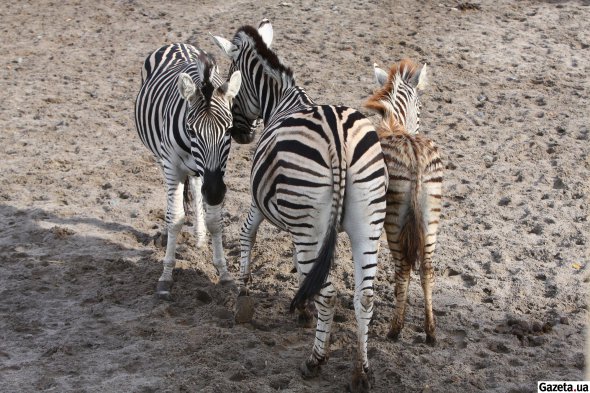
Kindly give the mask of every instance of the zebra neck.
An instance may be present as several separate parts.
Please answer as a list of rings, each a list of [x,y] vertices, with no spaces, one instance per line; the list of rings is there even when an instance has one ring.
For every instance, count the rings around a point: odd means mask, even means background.
[[[308,96],[304,89],[298,86],[292,86],[280,92],[283,94],[277,95],[276,100],[269,99],[267,103],[273,102],[272,108],[269,104],[264,111],[264,121],[265,127],[273,119],[275,119],[289,113],[296,111],[302,110],[311,106],[315,105],[314,101]]]

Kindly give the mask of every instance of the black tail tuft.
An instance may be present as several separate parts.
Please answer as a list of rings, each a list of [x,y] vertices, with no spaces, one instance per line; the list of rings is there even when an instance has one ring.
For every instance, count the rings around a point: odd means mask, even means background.
[[[290,307],[292,313],[296,308],[300,308],[306,305],[307,300],[319,293],[326,281],[330,272],[332,261],[334,257],[334,253],[337,240],[337,232],[336,225],[332,225],[327,235],[311,270],[307,275],[298,291],[292,301]]]

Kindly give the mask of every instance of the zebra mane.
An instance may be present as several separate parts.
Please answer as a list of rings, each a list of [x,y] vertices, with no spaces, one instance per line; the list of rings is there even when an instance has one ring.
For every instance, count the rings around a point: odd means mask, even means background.
[[[402,82],[409,83],[414,78],[420,67],[410,59],[404,59],[393,65],[389,71],[387,81],[382,87],[373,93],[364,104],[365,108],[372,110],[380,114],[383,118],[378,130],[380,138],[389,135],[405,132],[405,129],[395,113],[392,111],[393,103],[396,99],[395,95],[397,88]]]
[[[293,71],[288,67],[281,63],[278,57],[265,43],[256,28],[246,25],[239,28],[234,37],[234,44],[235,44],[240,33],[244,33],[250,39],[259,58],[264,62],[267,67],[271,69],[274,74],[285,75],[290,80],[294,81]]]
[[[216,72],[216,63],[215,58],[211,55],[203,51],[199,51],[198,55],[198,59],[202,67],[201,72],[202,78],[200,90],[203,95],[206,105],[209,106],[214,92],[215,91],[215,87],[212,82],[212,73]]]

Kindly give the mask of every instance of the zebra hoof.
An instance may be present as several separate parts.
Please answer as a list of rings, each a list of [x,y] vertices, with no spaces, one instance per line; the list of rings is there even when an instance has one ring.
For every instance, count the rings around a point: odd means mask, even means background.
[[[304,379],[309,379],[317,377],[319,374],[321,366],[319,364],[315,364],[311,363],[308,358],[308,360],[304,361],[300,366],[300,371]]]
[[[252,321],[254,312],[254,303],[251,297],[246,295],[242,295],[237,298],[236,305],[236,311],[234,319],[236,323],[248,323]]]
[[[432,347],[436,346],[437,341],[435,336],[433,335],[429,335],[427,334],[426,340],[426,344],[427,344]]]
[[[170,301],[172,300],[171,289],[172,289],[173,281],[158,281],[156,290],[156,294],[158,298],[158,299]]]
[[[234,281],[232,275],[228,272],[226,271],[220,275],[220,283],[223,285],[231,284],[235,282]]]
[[[351,381],[348,387],[349,392],[354,393],[367,393],[371,390],[371,385],[374,384],[374,377],[372,371],[368,370],[367,372],[360,370],[355,370]]]

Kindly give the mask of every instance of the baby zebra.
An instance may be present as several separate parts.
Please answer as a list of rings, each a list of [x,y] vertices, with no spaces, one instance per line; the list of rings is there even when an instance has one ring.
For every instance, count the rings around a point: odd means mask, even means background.
[[[213,57],[190,45],[178,43],[161,47],[146,58],[142,71],[142,85],[135,103],[135,121],[140,138],[161,164],[168,191],[166,219],[168,237],[163,272],[157,284],[157,296],[169,299],[172,282],[172,271],[175,265],[176,238],[184,222],[183,191],[188,185],[195,196],[197,248],[205,242],[204,223],[211,234],[213,249],[213,263],[219,273],[221,282],[232,281],[223,253],[221,209],[226,190],[223,178],[230,147],[230,135],[227,131],[232,123],[231,104],[241,85],[241,72],[234,72],[229,81],[225,83],[219,75],[217,66]]]
[[[387,205],[385,227],[389,247],[395,263],[395,285],[396,309],[388,336],[396,341],[404,325],[407,295],[411,270],[419,271],[424,294],[425,308],[425,330],[428,344],[435,345],[435,323],[432,308],[432,288],[434,277],[432,258],[436,244],[436,238],[441,208],[441,189],[443,165],[436,146],[429,138],[418,134],[420,107],[418,91],[423,90],[426,84],[426,65],[420,67],[411,61],[406,59],[391,67],[389,73],[375,66],[374,70],[377,81],[381,88],[368,99],[365,106],[381,115],[381,122],[377,129],[388,170],[389,182],[386,201]]]

